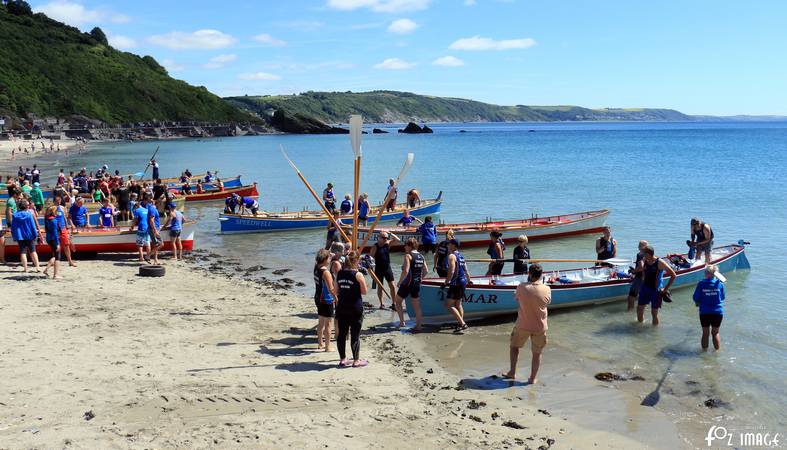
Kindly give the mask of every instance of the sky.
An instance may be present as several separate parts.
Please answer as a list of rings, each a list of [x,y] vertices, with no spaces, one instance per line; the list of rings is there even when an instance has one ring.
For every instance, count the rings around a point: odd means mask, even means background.
[[[273,0],[176,1],[56,0],[30,2],[34,10],[86,31],[100,25],[115,48],[157,58],[173,77],[204,87],[221,96],[290,94],[308,91],[337,91],[400,90],[430,95],[469,98],[496,104],[559,105],[571,104],[589,107],[650,107],[673,108],[689,114],[731,115],[740,114],[787,114],[787,1],[764,0],[752,2],[692,0],[688,1],[488,0]]]

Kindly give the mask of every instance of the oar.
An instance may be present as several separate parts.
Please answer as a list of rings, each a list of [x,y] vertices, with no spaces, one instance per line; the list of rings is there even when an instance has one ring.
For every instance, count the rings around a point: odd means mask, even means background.
[[[157,147],[153,155],[149,160],[148,164],[147,164],[145,169],[139,177],[140,181],[143,178],[151,164],[150,162],[154,159],[157,154],[159,150],[160,146],[157,146]]]
[[[362,135],[362,117],[359,115],[351,115],[350,120],[350,137],[352,149],[355,157],[354,162],[354,182],[352,238],[351,244],[353,250],[357,250],[358,238],[358,200],[360,188],[360,174],[362,151],[361,143]]]
[[[345,240],[349,242],[349,238],[342,228],[325,206],[322,200],[313,189],[309,183],[295,165],[289,158],[281,144],[280,147],[280,151],[301,180],[325,214],[333,224]],[[393,293],[388,293],[384,286],[373,271],[367,271],[380,287],[389,299],[393,300]]]
[[[586,259],[545,259],[528,258],[524,259],[465,259],[466,262],[514,262],[518,261],[523,262],[523,261],[536,262],[548,262],[559,263],[574,262],[597,263],[606,263],[614,265],[624,265],[629,264],[633,261],[621,258],[613,258],[604,260]]]
[[[414,159],[414,154],[409,152],[407,158],[402,168],[398,177],[394,181],[393,188],[388,190],[382,205],[380,207],[375,220],[367,232],[363,242],[360,247],[361,249],[365,248],[368,241],[372,235],[389,201],[391,195],[394,190],[399,184],[411,167]]]

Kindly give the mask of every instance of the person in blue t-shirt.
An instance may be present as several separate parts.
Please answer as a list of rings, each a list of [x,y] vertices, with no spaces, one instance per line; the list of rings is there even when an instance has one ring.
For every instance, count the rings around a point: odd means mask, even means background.
[[[151,194],[150,193],[146,193],[143,198],[146,207],[148,211],[148,230],[150,237],[150,253],[151,259],[155,264],[159,264],[158,255],[158,251],[163,245],[163,240],[160,235],[161,224],[160,221],[160,215]]]
[[[368,193],[364,193],[359,196],[357,204],[358,212],[358,221],[361,226],[367,226],[368,220],[368,215],[371,209],[371,207],[368,201]]]
[[[105,198],[102,201],[102,206],[99,211],[99,225],[104,228],[111,228],[115,226],[115,212],[114,207],[110,204],[109,199]]]
[[[426,216],[424,223],[419,226],[417,230],[421,235],[422,252],[426,256],[430,250],[433,254],[436,253],[437,243],[436,228],[432,221],[432,216]]]
[[[725,288],[723,282],[716,277],[717,267],[714,265],[708,265],[705,269],[705,278],[698,283],[693,294],[693,299],[696,305],[699,309],[699,314],[702,330],[701,344],[703,352],[707,350],[709,345],[709,334],[713,340],[713,345],[716,350],[720,350],[720,339],[719,330],[723,317],[723,303],[725,299]]]
[[[130,231],[133,231],[136,226],[137,230],[136,237],[136,242],[139,252],[139,262],[150,261],[150,236],[148,231],[150,222],[149,217],[148,210],[143,201],[138,204],[137,208],[133,210],[133,222]],[[146,253],[147,258],[143,257]],[[145,253],[143,255],[143,249]]]
[[[59,263],[61,255],[60,241],[61,227],[61,223],[57,214],[59,208],[53,204],[46,209],[44,225],[45,224],[46,241],[49,246],[52,255],[44,271],[44,275],[48,275],[48,271],[50,267],[53,267],[53,279],[62,279],[58,274],[59,270]]]
[[[81,196],[77,196],[74,203],[69,210],[69,220],[71,223],[72,228],[81,229],[90,228],[88,217],[88,213],[87,208],[83,205],[84,201]]]
[[[175,208],[167,205],[166,211],[168,218],[164,226],[166,229],[169,225],[169,233],[172,244],[173,258],[174,260],[183,259],[183,248],[181,236],[183,225],[185,218],[182,213]]]
[[[343,201],[341,202],[340,207],[340,213],[343,215],[348,215],[352,212],[353,208],[353,204],[352,203],[350,194],[346,194]]]
[[[18,210],[13,215],[11,225],[11,231],[12,237],[17,243],[19,247],[20,257],[24,272],[28,272],[27,261],[28,253],[33,263],[36,272],[40,272],[39,261],[36,249],[36,243],[39,237],[39,225],[32,211],[29,209],[30,205],[27,200],[20,200],[17,205]]]
[[[234,193],[225,199],[225,203],[224,214],[235,214],[238,206],[239,201],[240,197],[238,194]]]
[[[238,201],[240,206],[240,215],[245,214],[247,210],[251,212],[254,216],[257,216],[259,211],[259,204],[257,200],[252,197],[240,197]]]
[[[405,210],[403,213],[403,217],[398,220],[397,225],[402,226],[406,228],[410,226],[413,222],[422,223],[420,224],[424,223],[419,219],[415,217],[411,216],[409,210]]]

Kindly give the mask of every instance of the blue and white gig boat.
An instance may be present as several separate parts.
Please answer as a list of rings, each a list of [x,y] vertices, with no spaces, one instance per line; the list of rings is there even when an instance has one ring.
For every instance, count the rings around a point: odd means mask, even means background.
[[[544,276],[552,291],[552,301],[548,308],[560,308],[603,303],[626,299],[628,294],[632,278],[620,277],[619,272],[625,267],[591,267],[581,269],[545,271]],[[518,305],[514,295],[517,285],[526,280],[526,275],[503,275],[494,280],[488,276],[471,277],[472,284],[468,284],[463,306],[466,319],[488,317],[497,315],[514,314],[518,311]],[[424,320],[432,322],[453,321],[445,307],[444,302],[447,289],[441,289],[443,279],[427,279],[422,282],[420,303]],[[711,255],[712,263],[716,265],[721,273],[737,271],[751,268],[742,242],[738,244],[714,248]],[[671,288],[692,286],[704,278],[704,260],[690,262],[688,267],[674,267],[677,277]],[[410,317],[415,317],[411,302],[407,301],[407,312]],[[671,262],[675,255],[671,255],[666,261]],[[687,255],[677,255],[685,259]]]
[[[322,210],[316,211],[284,212],[278,213],[261,211],[256,215],[223,214],[219,215],[221,233],[247,233],[284,231],[327,228],[329,220]],[[409,210],[411,216],[424,216],[439,213],[442,201],[442,192],[434,199],[422,201],[420,205],[409,209],[405,203],[400,203],[391,211],[382,213],[381,221],[388,221],[401,219],[405,210]],[[382,205],[376,205],[369,213],[369,222],[373,222]],[[352,224],[352,216],[344,216],[340,219],[343,224]]]

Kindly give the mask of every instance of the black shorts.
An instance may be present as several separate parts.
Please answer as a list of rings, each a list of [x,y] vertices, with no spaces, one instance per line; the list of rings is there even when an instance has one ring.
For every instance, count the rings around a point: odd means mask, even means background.
[[[19,248],[20,254],[25,252],[28,251],[31,253],[36,251],[36,240],[34,239],[32,240],[23,240],[17,241],[18,246]]]
[[[417,283],[405,284],[399,287],[397,291],[396,295],[403,299],[410,297],[413,298],[420,298],[420,286],[421,288],[420,282]]]
[[[437,245],[436,243],[423,243],[421,244],[422,252],[423,254],[427,254],[431,251],[432,253],[436,253]]]
[[[171,239],[179,238],[181,235],[181,230],[170,230],[169,233]]]
[[[335,317],[335,309],[333,303],[327,303],[320,301],[315,301],[316,307],[317,305],[317,310],[318,316],[331,318]]]
[[[501,275],[504,267],[504,263],[491,263],[488,269],[487,275]]]
[[[59,262],[60,258],[60,252],[58,251],[59,243],[56,241],[47,241],[48,246],[49,245],[52,256],[58,260]]]
[[[465,286],[461,285],[452,285],[448,287],[447,299],[457,300],[465,300]]]
[[[719,328],[722,322],[723,318],[723,314],[713,313],[707,314],[700,314],[699,316],[701,324],[701,327],[706,328],[708,327]]]
[[[436,273],[437,273],[439,277],[445,278],[447,275],[447,269],[446,269],[438,267],[436,269]]]
[[[375,274],[380,281],[384,279],[389,282],[393,282],[394,276],[391,267],[381,268],[379,266],[375,268]]]
[[[642,278],[639,278],[641,277],[635,275],[635,276],[632,281],[628,295],[631,297],[637,297],[639,293],[640,288],[642,284]]]

